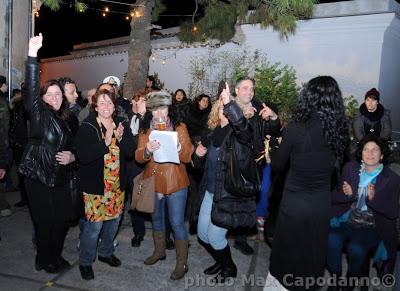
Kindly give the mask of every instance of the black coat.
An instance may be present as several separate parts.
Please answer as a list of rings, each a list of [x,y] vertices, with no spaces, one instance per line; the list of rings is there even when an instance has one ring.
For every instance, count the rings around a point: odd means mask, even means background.
[[[255,224],[256,212],[255,214],[256,205],[254,197],[248,198],[244,198],[238,197],[227,192],[224,187],[225,175],[227,171],[227,166],[226,161],[228,148],[230,147],[229,142],[233,139],[235,143],[236,153],[238,160],[251,159],[254,152],[253,139],[253,130],[238,105],[233,101],[224,106],[224,112],[228,118],[231,129],[227,135],[218,151],[216,168],[212,169],[208,167],[208,163],[206,157],[200,158],[193,154],[193,161],[198,167],[205,163],[204,174],[199,187],[199,195],[195,205],[194,217],[192,217],[192,222],[197,220],[200,207],[204,197],[205,192],[207,188],[207,172],[210,171],[216,175],[214,196],[213,201],[213,207],[211,219],[217,225],[226,228],[251,227]],[[212,132],[209,137],[212,138]],[[230,135],[234,135],[232,139]]]
[[[186,120],[186,124],[188,129],[189,134],[192,140],[196,142],[200,140],[203,134],[207,132],[208,131],[207,124],[209,114],[211,110],[211,105],[207,108],[203,110],[201,110],[200,111],[198,102],[194,102],[196,103],[191,104],[188,115]]]
[[[64,184],[68,183],[69,179],[68,169],[74,165],[70,165],[65,166],[61,165],[57,162],[55,157],[57,152],[65,150],[70,151],[74,151],[73,142],[73,133],[70,129],[68,122],[64,120],[44,102],[40,96],[39,89],[39,67],[36,58],[32,57],[28,57],[26,68],[25,86],[22,91],[24,98],[24,105],[30,121],[29,140],[20,164],[18,171],[25,176],[31,179],[36,179],[49,187],[53,187],[57,184]],[[72,114],[70,118],[75,118]]]
[[[258,114],[263,108],[261,102],[253,98],[251,102],[253,107],[257,110],[253,117],[249,119],[249,121],[253,129],[255,150],[259,153],[264,150],[264,140],[267,134],[273,137],[277,137],[281,136],[281,123],[279,117],[275,120],[271,120],[267,121],[263,120]],[[274,104],[266,102],[266,106],[270,108],[278,115],[278,109]]]
[[[176,108],[175,109],[177,113],[180,120],[181,121],[186,124],[187,124],[188,120],[189,110],[190,103],[188,99],[185,99],[180,102],[173,102],[172,106]]]
[[[82,123],[75,138],[77,156],[79,164],[78,169],[78,189],[89,194],[104,195],[104,155],[108,153],[109,150],[102,137],[101,130],[97,122],[95,113],[91,112],[87,118]],[[126,172],[126,159],[134,156],[137,145],[129,127],[129,124],[116,115],[113,120],[117,126],[121,121],[124,127],[124,132],[121,142],[116,142],[120,149],[120,187],[123,191],[127,186]]]

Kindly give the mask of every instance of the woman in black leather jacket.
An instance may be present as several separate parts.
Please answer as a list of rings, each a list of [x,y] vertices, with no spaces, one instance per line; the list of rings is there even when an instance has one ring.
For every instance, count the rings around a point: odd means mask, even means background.
[[[203,272],[208,275],[219,274],[213,279],[215,283],[223,283],[229,278],[237,277],[237,269],[232,259],[229,244],[226,238],[227,229],[243,228],[255,226],[255,216],[256,205],[254,197],[240,197],[235,193],[226,190],[226,175],[229,175],[228,152],[234,142],[237,164],[244,164],[248,161],[256,163],[251,154],[255,152],[252,146],[253,140],[253,132],[249,123],[238,104],[234,101],[230,101],[229,89],[227,85],[220,95],[220,100],[213,106],[208,123],[209,127],[212,131],[209,136],[207,144],[199,144],[193,156],[193,162],[198,165],[201,160],[205,161],[204,174],[199,189],[199,199],[197,205],[200,209],[198,219],[197,230],[199,241],[217,262]]]
[[[30,124],[29,140],[18,170],[26,177],[25,181],[30,208],[36,232],[37,254],[35,264],[36,270],[44,269],[47,273],[57,273],[69,267],[69,263],[61,256],[64,240],[67,233],[72,207],[69,184],[70,180],[69,169],[76,159],[72,152],[73,146],[73,134],[70,129],[68,123],[70,116],[62,88],[57,81],[51,80],[46,82],[43,87],[39,90],[39,67],[36,59],[38,50],[42,47],[42,34],[29,40],[29,49],[26,67],[25,87],[23,89],[25,108],[29,116]]]

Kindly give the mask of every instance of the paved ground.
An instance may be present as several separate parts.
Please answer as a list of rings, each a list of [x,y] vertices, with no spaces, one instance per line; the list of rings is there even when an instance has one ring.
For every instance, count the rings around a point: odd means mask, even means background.
[[[107,290],[207,290],[263,290],[268,269],[270,249],[264,241],[248,240],[255,250],[254,256],[246,256],[231,247],[233,258],[238,268],[238,277],[224,286],[212,285],[208,277],[202,274],[203,269],[214,263],[206,251],[199,245],[195,236],[190,236],[189,261],[189,271],[181,281],[173,281],[169,279],[175,263],[175,250],[167,251],[167,259],[152,266],[147,266],[143,264],[144,259],[152,253],[153,247],[151,235],[151,224],[146,222],[147,231],[146,236],[140,248],[132,248],[130,242],[132,234],[129,218],[125,216],[117,237],[119,244],[114,254],[122,260],[122,267],[114,268],[97,261],[93,265],[95,280],[85,281],[81,279],[78,267],[78,254],[77,247],[79,230],[77,226],[71,228],[66,239],[64,248],[63,255],[72,265],[72,269],[60,274],[52,275],[42,271],[38,272],[34,268],[35,250],[32,243],[32,225],[27,207],[21,209],[13,209],[13,215],[6,217],[0,217],[0,291],[29,290],[68,290],[75,291],[94,290],[98,291]],[[5,197],[12,205],[19,200],[19,192],[8,192]],[[372,288],[369,290],[400,290],[400,286],[395,288]],[[397,277],[400,278],[400,270],[397,270]],[[346,263],[343,259],[344,270],[346,270]],[[276,290],[276,288],[268,288],[264,290]],[[400,267],[400,259],[398,254],[398,264]],[[229,240],[232,247],[234,241]],[[375,274],[372,269],[371,276]]]
[[[153,245],[151,237],[151,224],[147,223],[148,230],[140,248],[132,248],[130,242],[132,235],[132,231],[128,217],[125,217],[117,237],[119,244],[114,254],[122,260],[122,267],[114,268],[97,261],[93,265],[95,279],[91,281],[85,281],[81,279],[78,267],[78,252],[76,248],[78,240],[79,229],[77,226],[70,229],[64,245],[63,255],[72,265],[71,269],[61,274],[52,275],[42,271],[38,272],[34,268],[35,250],[31,241],[32,227],[28,209],[22,209],[13,209],[14,213],[10,216],[0,218],[0,291],[21,290],[137,290],[262,290],[268,268],[269,248],[264,242],[250,240],[250,244],[254,246],[255,252],[254,256],[245,256],[232,247],[233,258],[238,268],[238,278],[228,286],[207,286],[211,284],[202,272],[204,268],[213,264],[213,260],[198,243],[195,236],[190,236],[189,261],[189,270],[184,279],[177,282],[169,279],[175,263],[175,250],[167,251],[167,259],[152,266],[147,266],[143,264],[144,259],[152,253]],[[13,205],[19,198],[19,192],[9,192],[6,199]]]

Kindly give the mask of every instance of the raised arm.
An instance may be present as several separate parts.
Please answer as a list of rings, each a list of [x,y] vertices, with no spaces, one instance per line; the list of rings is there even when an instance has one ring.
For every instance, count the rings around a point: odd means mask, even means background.
[[[42,47],[42,42],[43,38],[41,34],[38,36],[32,37],[29,42],[28,55],[28,59],[26,65],[25,80],[25,84],[22,89],[22,93],[24,97],[24,105],[26,110],[31,116],[39,113],[39,107],[41,103],[40,97],[39,78],[39,68],[37,60],[37,54],[38,50]],[[31,122],[38,119],[36,115],[34,118],[31,118]]]

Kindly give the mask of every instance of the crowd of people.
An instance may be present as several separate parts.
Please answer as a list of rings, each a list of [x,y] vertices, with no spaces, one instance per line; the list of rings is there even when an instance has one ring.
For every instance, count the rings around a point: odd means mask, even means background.
[[[145,235],[145,219],[151,219],[154,252],[144,261],[144,265],[152,265],[166,258],[166,249],[176,249],[176,264],[169,277],[174,281],[183,278],[188,270],[189,232],[186,221],[197,234],[199,242],[216,262],[203,271],[219,284],[238,275],[227,238],[228,231],[234,236],[234,247],[249,256],[254,252],[247,242],[248,230],[263,229],[269,195],[275,195],[270,174],[285,178],[271,249],[270,266],[267,279],[283,290],[305,290],[285,278],[290,274],[292,279],[324,277],[325,268],[336,278],[342,277],[342,253],[346,252],[349,266],[345,278],[368,277],[370,261],[373,256],[379,277],[393,273],[396,259],[397,239],[396,223],[399,212],[400,178],[387,166],[388,150],[387,143],[391,137],[390,112],[381,105],[379,91],[374,88],[368,91],[358,113],[349,124],[338,83],[331,76],[321,76],[311,79],[302,90],[291,122],[283,128],[277,107],[273,104],[260,102],[255,98],[255,84],[253,79],[244,77],[237,80],[232,93],[227,82],[221,82],[217,96],[200,95],[191,101],[182,88],[171,94],[156,87],[154,77],[148,76],[146,87],[134,94],[130,101],[119,93],[121,82],[116,76],[107,76],[99,86],[85,92],[86,102],[79,101],[77,83],[68,77],[47,81],[40,87],[37,54],[42,45],[42,35],[30,39],[25,80],[21,90],[14,90],[11,102],[6,101],[7,81],[0,75],[0,179],[5,179],[10,168],[7,162],[8,149],[12,150],[18,171],[21,200],[14,207],[29,206],[33,224],[33,240],[36,245],[35,269],[57,274],[72,266],[62,255],[64,241],[71,223],[79,221],[79,269],[83,280],[95,279],[92,265],[96,259],[113,267],[121,266],[121,260],[114,255],[116,237],[125,206],[134,187],[133,180],[140,173],[146,178],[154,177],[155,209],[151,216],[136,209],[129,210],[133,230],[132,247],[140,247]],[[150,137],[153,130],[177,132],[177,149],[179,163],[157,163],[153,155],[162,145]],[[353,284],[342,287],[333,284],[328,290],[353,290]],[[0,194],[0,209],[2,213],[10,208]],[[268,159],[255,162],[266,149]],[[273,145],[268,151],[265,145],[266,136]],[[318,289],[322,286],[312,285],[309,290]]]

